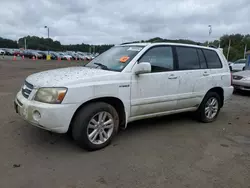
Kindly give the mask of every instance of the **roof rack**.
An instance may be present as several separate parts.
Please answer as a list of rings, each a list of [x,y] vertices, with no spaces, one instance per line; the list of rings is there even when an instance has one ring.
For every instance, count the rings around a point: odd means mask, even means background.
[[[124,42],[126,43],[122,43],[119,45],[129,44],[136,43],[134,42]]]

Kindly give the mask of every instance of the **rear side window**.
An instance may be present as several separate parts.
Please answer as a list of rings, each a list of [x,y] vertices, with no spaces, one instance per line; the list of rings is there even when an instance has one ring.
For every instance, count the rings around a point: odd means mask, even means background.
[[[176,47],[177,57],[178,55],[178,60],[179,70],[187,70],[200,69],[200,65],[198,55],[196,49],[197,48],[181,47]]]
[[[206,60],[203,53],[201,49],[197,49],[197,51],[200,63],[201,69],[207,69],[207,65]]]
[[[209,50],[207,50],[203,49],[204,54],[207,62],[208,68],[212,69],[215,68],[222,68],[222,65],[218,55],[215,51]]]

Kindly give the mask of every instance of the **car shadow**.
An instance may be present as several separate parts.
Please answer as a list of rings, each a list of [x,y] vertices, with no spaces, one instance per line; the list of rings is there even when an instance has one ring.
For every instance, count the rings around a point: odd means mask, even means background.
[[[242,96],[250,97],[250,91],[234,90],[233,94],[235,95]]]
[[[178,129],[183,127],[190,130],[196,129],[198,122],[193,119],[192,113],[182,113],[178,114],[153,118],[141,120],[136,121],[128,124],[127,129],[119,131],[118,135],[114,139],[111,146],[122,145],[126,141],[129,137],[133,140],[141,137],[145,137],[147,135],[156,134],[160,134],[163,132],[170,134],[174,131],[174,132],[180,130]],[[30,147],[36,150],[39,148],[46,151],[52,155],[57,155],[56,153],[88,153],[87,151],[79,147],[74,141],[72,137],[68,134],[60,134],[54,133],[35,127],[27,125],[26,129],[22,131],[22,138],[26,144],[30,145]],[[68,154],[66,155],[72,155]]]
[[[159,117],[152,118],[140,120],[129,123],[128,124],[126,129],[122,131],[121,130],[121,134],[130,134],[132,131],[134,135],[136,132],[140,132],[144,131],[146,132],[151,130],[154,129],[155,131],[164,129],[170,129],[178,127],[189,126],[193,126],[193,125],[198,123],[195,119],[192,113],[188,112],[189,113],[181,113],[172,115],[168,115]]]

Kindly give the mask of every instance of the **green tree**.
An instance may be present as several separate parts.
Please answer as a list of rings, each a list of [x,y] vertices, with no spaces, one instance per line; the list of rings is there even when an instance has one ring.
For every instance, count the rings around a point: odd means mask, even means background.
[[[113,46],[112,44],[96,45],[86,44],[82,43],[82,44],[67,45],[63,45],[58,41],[54,41],[51,39],[46,38],[42,38],[35,36],[28,36],[21,38],[17,41],[6,39],[0,38],[0,48],[24,48],[25,44],[23,39],[26,38],[27,49],[43,50],[45,51],[49,49],[51,51],[76,51],[89,52],[89,50],[101,53],[107,50]],[[171,39],[165,39],[158,37],[156,37],[146,40],[133,41],[129,43],[144,42],[152,42],[150,43],[161,42],[181,43],[190,44],[197,44],[206,46],[211,45],[218,47],[224,48],[223,49],[224,54],[227,58],[227,52],[229,45],[229,41],[231,41],[231,45],[229,57],[228,61],[234,61],[240,58],[243,58],[244,54],[244,50],[246,45],[248,46],[247,50],[250,49],[250,34],[245,35],[239,34],[233,34],[229,35],[225,35],[221,36],[218,40],[211,41],[207,41],[203,43],[198,43],[198,42],[186,39],[179,39],[175,40]]]

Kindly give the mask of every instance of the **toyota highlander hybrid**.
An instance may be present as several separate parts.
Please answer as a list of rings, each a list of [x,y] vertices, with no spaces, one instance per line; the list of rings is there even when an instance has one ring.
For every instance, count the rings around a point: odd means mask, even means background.
[[[201,121],[206,123],[214,121],[225,101],[231,97],[233,91],[231,75],[227,61],[221,51],[217,49],[203,46],[172,43],[134,43],[130,44],[117,45],[101,54],[84,66],[55,69],[33,74],[26,78],[22,87],[15,99],[15,110],[22,118],[31,124],[46,130],[58,133],[70,133],[76,142],[82,147],[88,150],[96,150],[107,146],[120,128],[125,129],[128,123],[136,120],[184,112],[194,112],[195,116]]]

